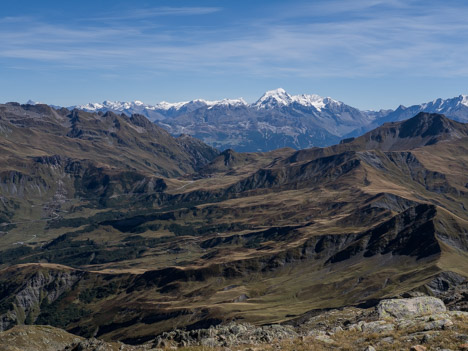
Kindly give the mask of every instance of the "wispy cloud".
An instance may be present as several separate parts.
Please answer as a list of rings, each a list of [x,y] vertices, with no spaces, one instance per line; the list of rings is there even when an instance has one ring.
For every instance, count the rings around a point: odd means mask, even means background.
[[[167,25],[156,26],[142,20],[159,16],[171,16],[216,14],[221,9],[216,7],[166,7],[134,10],[116,17],[136,20],[103,25],[82,25],[75,29],[72,25],[44,23],[37,19],[12,27],[13,18],[0,19],[0,59],[18,59],[50,63],[52,68],[59,66],[76,69],[95,69],[112,71],[121,67],[137,67],[141,71],[153,72],[168,71],[206,72],[212,74],[238,70],[260,76],[294,75],[304,77],[346,77],[386,75],[395,73],[413,75],[453,76],[458,75],[468,76],[468,69],[465,64],[468,53],[468,21],[468,6],[451,7],[442,5],[426,7],[421,1],[398,1],[363,0],[357,3],[341,0],[315,2],[311,5],[280,11],[272,17],[247,20],[241,25],[227,25],[213,29],[202,26],[180,26],[176,29]]]
[[[136,9],[131,11],[115,13],[108,14],[103,16],[91,16],[88,20],[106,21],[123,20],[131,20],[144,19],[163,16],[192,16],[207,15],[212,14],[218,12],[223,9],[219,7],[154,7],[152,8]]]
[[[222,10],[218,7],[160,7],[158,8],[144,9],[136,10],[132,12],[127,15],[128,17],[137,18],[143,18],[155,16],[164,16],[179,15],[184,16],[189,15],[202,15],[211,14]]]

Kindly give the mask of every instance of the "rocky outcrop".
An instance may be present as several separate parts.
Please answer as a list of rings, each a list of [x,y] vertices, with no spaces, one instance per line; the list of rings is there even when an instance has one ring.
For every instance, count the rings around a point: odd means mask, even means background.
[[[437,339],[441,333],[445,333],[462,342],[468,341],[468,335],[455,333],[458,324],[468,322],[468,313],[457,311],[447,311],[445,305],[440,299],[425,296],[416,298],[383,300],[374,308],[361,310],[357,309],[332,310],[320,313],[310,319],[295,325],[273,325],[258,327],[243,323],[230,323],[226,325],[220,325],[206,329],[188,330],[177,329],[160,335],[148,345],[158,348],[199,346],[210,347],[237,347],[245,345],[267,345],[279,343],[283,340],[309,340],[309,349],[315,349],[313,345],[328,345],[339,349],[342,339],[348,337],[357,338],[357,343],[362,343],[368,340],[374,340],[376,346],[383,350],[400,349],[396,346],[400,343],[427,344]],[[366,350],[376,350],[372,345],[368,345]]]
[[[431,280],[426,286],[428,288],[429,292],[443,300],[449,309],[452,310],[468,311],[468,279],[456,273],[448,271],[450,272],[442,272]]]
[[[446,312],[446,308],[443,302],[437,298],[423,296],[425,297],[419,297],[408,299],[394,299],[384,300],[380,302],[377,308],[378,312],[380,318],[384,319],[389,317],[401,319],[404,318],[411,318],[434,314]]]
[[[30,276],[27,280],[20,283],[21,284],[11,282],[10,285],[4,283],[0,286],[4,291],[0,291],[0,296],[4,296],[6,291],[13,290],[8,293],[15,297],[10,301],[9,309],[0,316],[0,331],[6,330],[18,324],[22,324],[26,322],[33,323],[39,314],[41,304],[45,301],[50,304],[57,300],[61,295],[69,290],[82,276],[85,272],[75,271],[69,271],[53,270],[43,271],[39,270]]]
[[[275,325],[271,325],[258,327],[245,323],[231,323],[226,325],[220,325],[206,329],[200,329],[187,331],[178,329],[173,331],[164,333],[156,338],[153,343],[153,347],[166,347],[171,345],[175,345],[181,347],[197,345],[212,347],[229,347],[239,345],[246,345],[264,343],[270,343],[275,340],[279,340],[298,337],[298,333],[291,326]]]
[[[435,294],[442,294],[452,289],[460,286],[465,283],[468,283],[468,279],[456,273],[452,272],[443,272],[432,279],[427,285],[431,290]]]

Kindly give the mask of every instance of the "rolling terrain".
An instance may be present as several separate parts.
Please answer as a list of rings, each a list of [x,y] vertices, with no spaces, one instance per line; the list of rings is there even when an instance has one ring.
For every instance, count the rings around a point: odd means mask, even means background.
[[[349,306],[372,305],[375,301],[416,291],[437,292],[433,283],[445,280],[450,288],[457,280],[443,277],[468,277],[468,126],[438,114],[420,113],[408,120],[388,123],[361,136],[330,147],[298,150],[286,148],[260,153],[239,153],[229,149],[221,153],[189,136],[175,138],[140,115],[120,115],[51,109],[48,105],[0,105],[1,158],[0,163],[1,226],[0,259],[0,330],[19,324],[50,324],[78,335],[137,344],[173,328],[196,329],[233,320],[261,325],[297,319],[309,312]]]

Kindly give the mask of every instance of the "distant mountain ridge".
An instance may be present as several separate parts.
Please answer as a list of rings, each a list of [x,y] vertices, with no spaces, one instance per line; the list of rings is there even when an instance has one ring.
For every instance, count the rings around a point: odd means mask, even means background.
[[[331,98],[312,94],[290,95],[282,88],[266,92],[256,102],[249,104],[243,98],[212,101],[200,99],[175,103],[161,102],[155,105],[148,105],[140,101],[126,102],[107,101],[69,107],[92,112],[106,112],[110,111],[130,115],[137,113],[145,116],[174,135],[187,134],[200,139],[206,143],[221,150],[230,148],[240,152],[267,151],[284,147],[303,149],[317,146],[322,147],[335,144],[344,139],[358,136],[387,122],[399,121],[413,117],[420,112],[439,113],[461,122],[468,122],[468,95],[462,95],[448,99],[437,99],[433,101],[407,107],[400,105],[396,110],[363,111]]]
[[[418,105],[414,105],[407,107],[400,105],[396,110],[389,113],[384,119],[391,121],[401,121],[410,118],[420,112],[437,113],[445,115],[460,122],[468,122],[468,95],[459,95],[458,97],[443,99],[440,98],[429,102]]]

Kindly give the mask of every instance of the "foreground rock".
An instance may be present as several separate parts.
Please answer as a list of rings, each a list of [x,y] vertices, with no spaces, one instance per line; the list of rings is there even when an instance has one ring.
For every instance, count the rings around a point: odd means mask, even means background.
[[[432,339],[434,342],[442,337],[443,331],[447,334],[452,334],[455,325],[455,321],[463,321],[464,324],[468,319],[468,313],[459,311],[447,311],[443,302],[439,299],[432,297],[418,297],[410,299],[398,299],[384,300],[379,303],[376,309],[378,319],[371,321],[362,320],[347,327],[348,330],[360,333],[365,336],[372,334],[377,334],[383,336],[378,344],[387,343],[394,344],[396,335],[403,343],[430,343]],[[463,341],[468,338],[467,334],[460,334],[456,336]],[[411,348],[417,350],[425,350],[424,346],[416,345]]]
[[[250,324],[233,322],[223,325],[214,326],[207,329],[187,330],[178,329],[161,334],[153,340],[142,345],[134,346],[116,342],[108,342],[94,338],[86,339],[70,334],[60,329],[47,326],[17,326],[0,334],[0,351],[36,350],[53,351],[123,351],[166,350],[182,348],[187,351],[200,349],[221,351],[232,350],[246,351],[261,350],[273,351],[278,350],[364,350],[371,351],[394,350],[410,350],[421,351],[426,350],[451,351],[468,349],[468,312],[458,311],[448,311],[441,300],[430,297],[418,297],[410,299],[395,299],[381,301],[377,307],[368,309],[350,308],[326,311],[288,325],[278,325],[256,326]]]
[[[57,328],[46,326],[15,326],[15,327],[7,331],[0,333],[0,351],[50,351],[61,350],[69,345],[81,342],[84,339],[68,333],[63,330]]]
[[[409,349],[413,345],[417,350],[421,350],[428,345],[435,345],[444,346],[442,340],[446,343],[460,344],[468,340],[468,313],[459,311],[447,311],[446,307],[440,299],[425,296],[407,299],[393,299],[381,301],[376,308],[367,309],[349,308],[324,312],[295,324],[287,325],[274,325],[258,327],[247,324],[240,324],[232,323],[211,328],[188,331],[180,330],[164,333],[156,338],[151,346],[157,348],[199,346],[218,348],[223,347],[237,347],[245,345],[262,345],[262,349],[273,345],[295,343],[298,339],[311,349],[339,349],[350,343],[356,342],[362,345],[362,349],[371,350],[375,349],[380,350]],[[365,345],[369,340],[373,340],[373,345]],[[460,324],[466,328],[459,328]]]
[[[16,326],[9,330],[0,333],[0,351],[118,351],[141,351],[151,349],[148,345],[135,346],[127,345],[117,342],[107,342],[93,338],[87,339],[71,334],[61,329],[48,326],[42,326],[24,325],[22,326]]]
[[[222,325],[205,329],[201,329],[189,331],[177,330],[162,334],[156,338],[153,344],[154,347],[181,346],[188,346],[199,345],[213,347],[245,345],[267,343],[280,340],[287,339],[297,338],[299,335],[292,326],[273,325],[258,327],[248,324],[231,323],[227,325]]]
[[[409,299],[394,299],[384,300],[380,302],[377,308],[379,316],[382,319],[389,317],[398,318],[410,318],[446,312],[445,304],[440,299],[432,297],[423,296]]]

